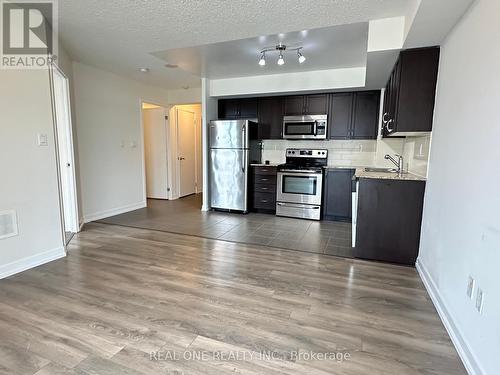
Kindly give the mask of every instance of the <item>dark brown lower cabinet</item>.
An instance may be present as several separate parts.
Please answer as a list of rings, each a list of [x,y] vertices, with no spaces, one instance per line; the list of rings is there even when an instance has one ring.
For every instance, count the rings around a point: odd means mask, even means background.
[[[414,266],[418,255],[420,237],[425,186],[425,181],[419,181],[374,179],[361,178],[359,182],[358,201],[358,211],[356,237],[355,257],[359,258],[384,261]]]
[[[277,174],[277,168],[274,166],[253,166],[251,169],[252,173],[251,174],[249,190],[250,208],[251,211],[257,212],[274,214],[276,210],[276,196]]]
[[[330,168],[325,171],[325,175],[323,207],[323,219],[326,220],[341,221],[350,222],[352,217],[352,178],[355,172],[355,169],[338,169]]]

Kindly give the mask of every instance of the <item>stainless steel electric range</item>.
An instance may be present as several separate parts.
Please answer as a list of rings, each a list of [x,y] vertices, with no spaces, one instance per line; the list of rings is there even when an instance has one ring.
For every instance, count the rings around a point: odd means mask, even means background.
[[[322,192],[324,168],[327,164],[328,151],[321,149],[286,149],[286,163],[278,166],[277,183],[276,215],[316,220],[320,220],[321,215]]]

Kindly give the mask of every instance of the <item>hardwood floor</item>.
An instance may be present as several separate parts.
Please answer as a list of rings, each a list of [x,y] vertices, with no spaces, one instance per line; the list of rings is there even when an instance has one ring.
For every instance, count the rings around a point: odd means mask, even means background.
[[[71,241],[68,257],[0,281],[0,374],[371,374],[462,374],[466,373],[448,336],[414,269],[398,266],[311,254],[112,225],[90,224]]]

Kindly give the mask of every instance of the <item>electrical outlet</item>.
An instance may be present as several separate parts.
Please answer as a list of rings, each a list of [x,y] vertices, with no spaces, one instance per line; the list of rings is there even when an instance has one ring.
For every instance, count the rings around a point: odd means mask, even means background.
[[[467,292],[466,291],[467,295],[471,300],[473,298],[475,283],[475,281],[470,275],[468,279]]]
[[[482,313],[484,302],[484,294],[482,290],[483,289],[478,288],[477,291],[475,307],[479,313]]]

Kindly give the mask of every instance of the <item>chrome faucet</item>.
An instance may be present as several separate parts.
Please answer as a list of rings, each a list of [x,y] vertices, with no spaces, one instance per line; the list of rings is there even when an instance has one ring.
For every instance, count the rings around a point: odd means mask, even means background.
[[[394,163],[397,167],[398,168],[397,172],[400,174],[403,173],[403,156],[396,154],[395,155],[398,159],[399,160],[395,160],[391,155],[387,154],[385,155],[385,159],[389,160]]]

